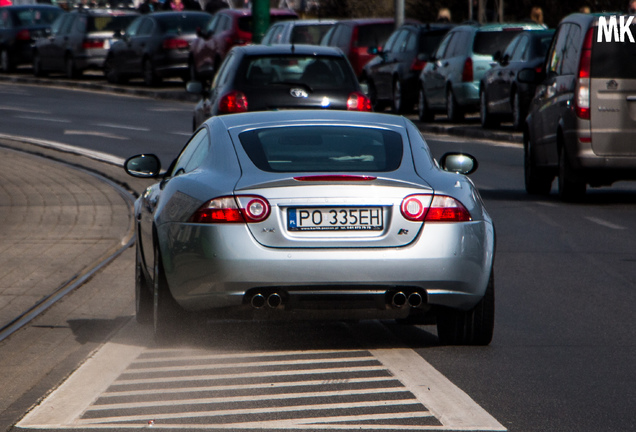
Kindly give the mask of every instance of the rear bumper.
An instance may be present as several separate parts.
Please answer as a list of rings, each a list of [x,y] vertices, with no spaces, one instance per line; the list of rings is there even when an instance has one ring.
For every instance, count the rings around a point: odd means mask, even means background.
[[[265,247],[256,242],[245,226],[224,226],[181,224],[164,225],[159,228],[160,246],[169,287],[173,296],[181,306],[189,310],[204,310],[228,308],[250,309],[253,296],[260,293],[266,297],[273,293],[280,295],[283,301],[276,311],[312,310],[324,312],[343,313],[348,316],[350,311],[362,312],[371,317],[402,317],[409,314],[408,308],[395,307],[392,302],[395,293],[420,294],[423,300],[417,307],[445,306],[462,309],[470,309],[483,297],[491,271],[494,251],[494,233],[492,225],[486,221],[456,224],[429,224],[425,226],[417,240],[408,246],[396,248],[324,249],[281,249]]]

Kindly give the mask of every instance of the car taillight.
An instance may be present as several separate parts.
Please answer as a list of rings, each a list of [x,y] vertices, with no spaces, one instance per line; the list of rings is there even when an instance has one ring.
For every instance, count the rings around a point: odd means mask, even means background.
[[[463,69],[462,74],[462,82],[472,82],[473,80],[473,62],[471,58],[470,57],[465,60]]]
[[[189,47],[189,43],[187,40],[178,38],[170,38],[165,40],[164,39],[162,46],[164,50],[186,49]]]
[[[578,79],[576,87],[575,108],[576,114],[579,118],[589,120],[590,118],[590,78],[591,52],[593,36],[593,28],[590,28],[586,34],[581,54],[578,72]]]
[[[413,71],[421,71],[423,70],[427,63],[426,61],[419,60],[416,58],[415,58],[412,63],[410,67],[410,70]]]
[[[372,105],[370,99],[362,93],[354,92],[349,95],[347,102],[347,110],[362,111],[372,111]]]
[[[413,195],[409,195],[403,199],[400,208],[401,212],[404,218],[410,221],[423,221],[426,215],[432,200],[433,196],[429,194],[417,194]]]
[[[448,196],[438,195],[434,197],[424,221],[429,222],[464,222],[471,221],[472,217],[466,208],[457,200]]]
[[[84,39],[82,43],[82,48],[85,49],[100,49],[104,48],[104,40],[98,39]]]
[[[235,198],[230,196],[220,197],[210,200],[203,205],[190,217],[189,222],[194,223],[251,223],[260,222],[266,219],[270,213],[270,206],[268,202],[265,198],[259,196],[245,195],[240,195]]]
[[[219,113],[227,114],[230,113],[237,113],[244,112],[248,111],[248,102],[245,94],[239,91],[232,91],[222,96],[219,102]]]
[[[16,34],[16,39],[22,41],[30,41],[31,39],[31,35],[29,30],[25,29],[21,30]]]

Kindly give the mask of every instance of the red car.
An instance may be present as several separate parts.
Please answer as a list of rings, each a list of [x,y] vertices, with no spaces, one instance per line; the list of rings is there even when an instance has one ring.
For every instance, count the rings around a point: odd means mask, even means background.
[[[384,45],[384,44],[395,28],[394,20],[391,18],[367,18],[361,19],[340,20],[323,38],[320,45],[339,47],[347,56],[355,72],[357,77],[361,76],[363,68],[375,55],[369,53],[369,48],[378,48]]]
[[[216,71],[231,48],[237,45],[245,45],[252,42],[252,32],[253,26],[251,9],[224,9],[215,13],[214,17],[207,27],[197,32],[197,38],[191,43],[189,64],[191,80],[209,80],[213,78]],[[286,9],[270,9],[270,24],[280,21],[299,18],[294,11]]]

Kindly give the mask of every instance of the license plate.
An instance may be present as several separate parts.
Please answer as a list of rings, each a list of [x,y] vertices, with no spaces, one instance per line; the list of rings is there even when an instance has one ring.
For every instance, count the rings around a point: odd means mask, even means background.
[[[381,207],[321,207],[319,208],[289,208],[287,212],[288,218],[288,222],[287,226],[289,231],[342,231],[357,230],[362,231],[383,230],[383,213]]]

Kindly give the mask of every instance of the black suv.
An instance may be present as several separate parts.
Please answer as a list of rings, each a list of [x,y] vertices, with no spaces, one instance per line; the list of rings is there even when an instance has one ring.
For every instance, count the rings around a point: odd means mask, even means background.
[[[610,185],[618,180],[636,180],[636,148],[633,131],[636,127],[636,44],[625,37],[623,42],[611,40],[614,35],[612,24],[616,27],[622,20],[614,14],[573,14],[563,19],[557,29],[546,59],[545,70],[538,78],[539,83],[524,128],[524,152],[525,184],[527,192],[533,194],[549,194],[554,177],[558,177],[558,194],[563,201],[571,201],[583,198],[587,185],[594,187]],[[525,79],[532,81],[533,72],[529,70]],[[636,23],[630,27],[632,35],[636,35]],[[620,25],[616,33],[620,33]]]
[[[376,111],[382,111],[388,104],[394,113],[404,113],[413,111],[417,100],[419,75],[426,64],[431,58],[443,37],[454,26],[450,24],[404,24],[393,32],[381,50],[374,47],[370,48],[368,52],[378,55],[364,66],[361,81],[367,83],[369,95]]]

